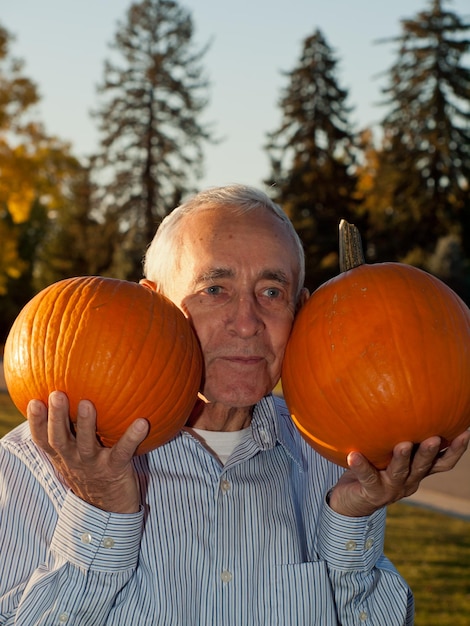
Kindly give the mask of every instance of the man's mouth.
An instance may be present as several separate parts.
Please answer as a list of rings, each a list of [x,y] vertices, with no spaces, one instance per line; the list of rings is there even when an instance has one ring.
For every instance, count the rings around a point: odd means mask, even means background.
[[[260,356],[226,356],[224,357],[220,357],[224,360],[234,364],[238,364],[242,366],[245,365],[247,366],[252,365],[256,365],[260,363],[264,358]]]

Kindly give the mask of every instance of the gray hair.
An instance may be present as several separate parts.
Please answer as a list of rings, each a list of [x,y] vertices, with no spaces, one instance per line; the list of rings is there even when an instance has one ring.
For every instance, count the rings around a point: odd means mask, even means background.
[[[182,231],[179,227],[184,217],[196,211],[211,208],[228,208],[236,214],[245,214],[264,208],[268,209],[274,214],[286,225],[295,245],[298,257],[299,273],[296,295],[298,297],[303,286],[305,277],[305,255],[302,243],[290,220],[280,206],[274,202],[263,192],[253,187],[239,184],[232,184],[221,187],[213,187],[198,193],[175,209],[163,219],[155,235],[146,252],[144,259],[144,273],[146,278],[154,282],[162,293],[167,294],[172,280],[171,270],[175,268],[177,253],[182,244]]]

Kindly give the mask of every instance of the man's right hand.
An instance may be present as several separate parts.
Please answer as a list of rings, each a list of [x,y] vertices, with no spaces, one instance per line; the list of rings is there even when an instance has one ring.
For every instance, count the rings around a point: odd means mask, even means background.
[[[49,410],[40,400],[33,400],[29,403],[27,415],[33,440],[41,448],[47,453],[56,469],[62,475],[70,489],[79,497],[94,506],[109,512],[122,513],[133,513],[138,511],[140,506],[140,495],[137,477],[131,460],[138,446],[148,434],[149,426],[145,419],[138,419],[130,426],[120,440],[111,448],[102,447],[96,437],[96,410],[90,401],[84,400],[79,403],[74,435],[70,429],[69,408],[68,398],[64,393],[56,391],[49,395]]]

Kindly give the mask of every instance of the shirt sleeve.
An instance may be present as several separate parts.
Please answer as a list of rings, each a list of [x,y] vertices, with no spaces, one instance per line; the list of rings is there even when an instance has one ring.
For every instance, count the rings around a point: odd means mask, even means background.
[[[65,489],[60,498],[57,494],[58,486],[51,478],[47,490],[42,478],[25,466],[16,455],[0,449],[0,537],[2,548],[0,552],[0,623],[6,626],[44,626],[67,624],[89,626],[107,623],[108,617],[120,594],[133,577],[139,556],[144,510],[134,514],[116,514],[105,512],[86,503]]]
[[[46,563],[35,571],[29,581],[22,598],[17,617],[17,624],[65,624],[69,622],[75,624],[105,624],[118,595],[132,576],[137,564],[140,544],[143,512],[129,515],[107,513],[91,506],[69,493],[61,510]]]
[[[320,520],[318,536],[318,554],[327,564],[338,613],[338,621],[344,626],[386,624],[390,626],[412,626],[414,618],[414,603],[412,594],[407,584],[383,553],[386,510],[381,509],[369,517],[350,518],[337,514],[325,503]]]

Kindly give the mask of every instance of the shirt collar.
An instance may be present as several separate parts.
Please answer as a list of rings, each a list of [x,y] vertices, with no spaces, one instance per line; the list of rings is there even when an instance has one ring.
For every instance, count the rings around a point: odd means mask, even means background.
[[[304,468],[304,457],[301,446],[301,438],[296,428],[291,419],[290,414],[282,398],[270,394],[262,398],[254,408],[252,420],[252,426],[253,438],[260,449],[269,449],[274,447],[278,443],[284,448],[289,455],[299,466],[302,471]]]

